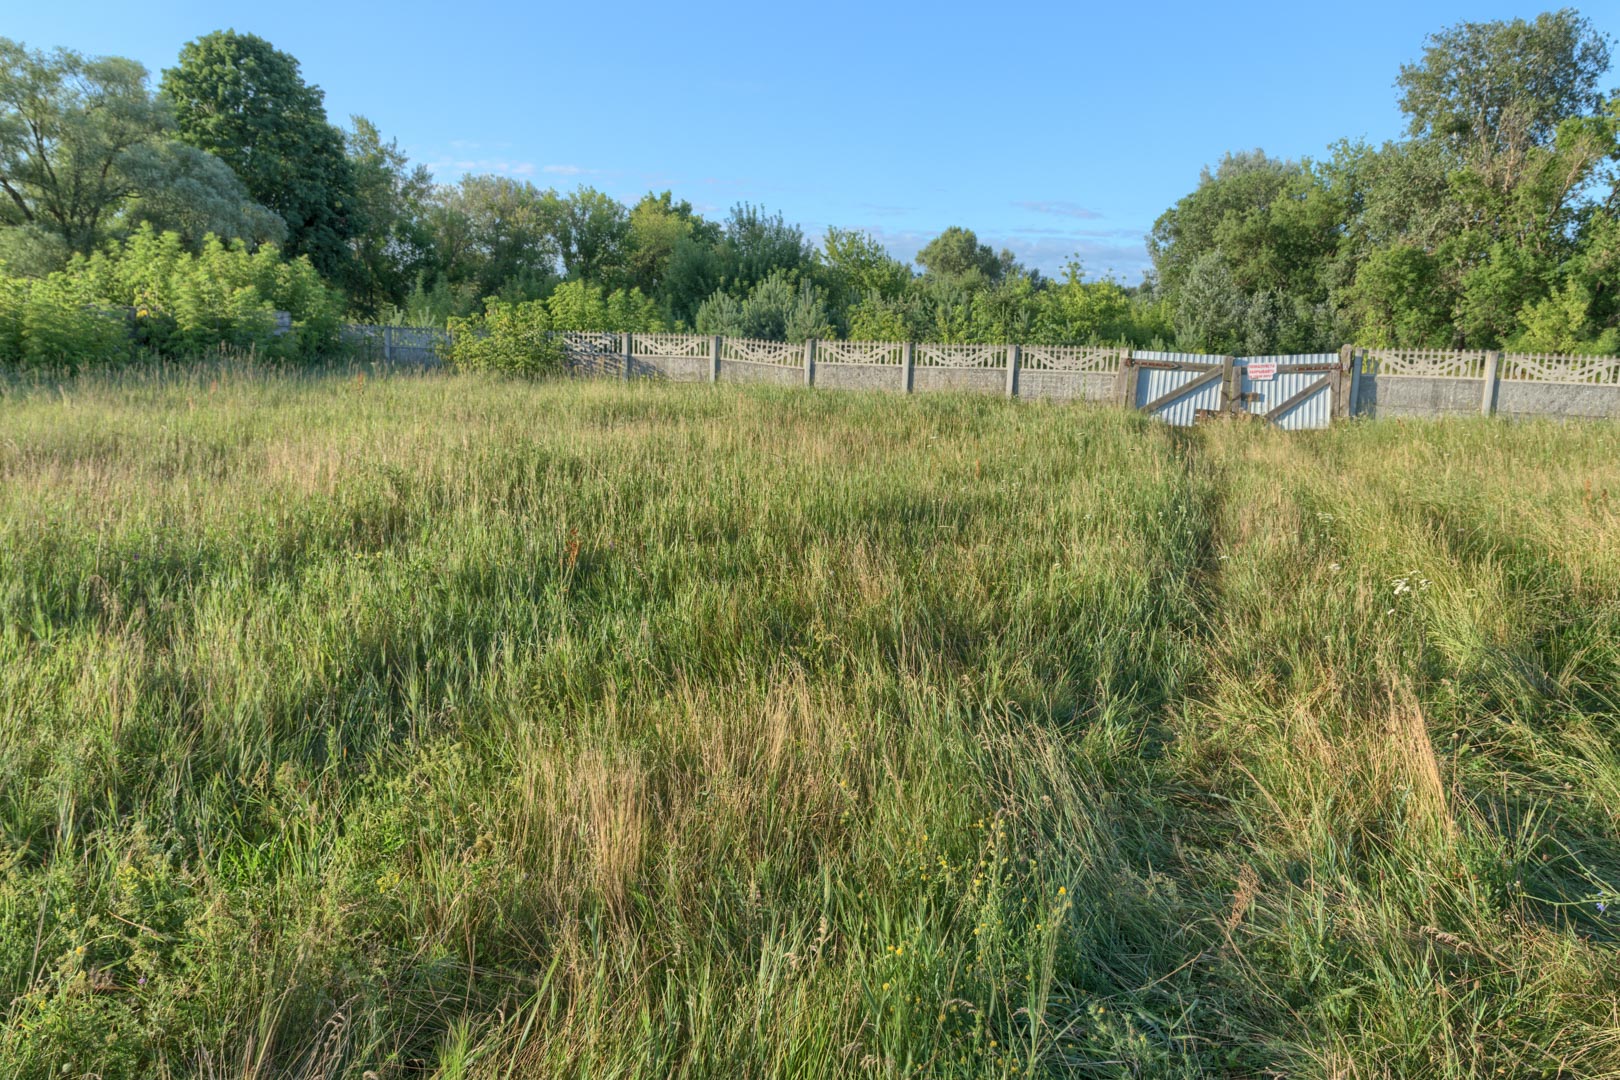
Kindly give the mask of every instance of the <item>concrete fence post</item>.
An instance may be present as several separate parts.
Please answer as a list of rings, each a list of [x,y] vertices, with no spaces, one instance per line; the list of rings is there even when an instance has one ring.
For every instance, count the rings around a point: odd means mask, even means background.
[[[1500,366],[1501,352],[1494,350],[1486,351],[1481,406],[1481,415],[1490,416],[1495,415],[1500,378]]]
[[[814,385],[815,339],[806,339],[804,353],[804,386],[809,387]]]
[[[626,331],[622,336],[622,348],[623,358],[622,378],[627,381],[631,378],[633,349],[632,334]]]
[[[709,380],[711,384],[718,382],[721,362],[722,346],[722,338],[719,334],[711,337],[709,363]]]
[[[1021,355],[1021,347],[1017,344],[1012,344],[1008,346],[1006,362],[1006,396],[1010,399],[1018,397],[1018,383]]]
[[[1235,357],[1227,355],[1222,358],[1221,399],[1217,411],[1235,416],[1242,412],[1242,376],[1239,371]]]
[[[903,364],[902,368],[903,378],[903,392],[907,394],[913,393],[914,389],[915,357],[915,346],[913,342],[907,341],[903,347]]]
[[[385,363],[392,363],[393,327],[389,325],[383,328],[384,332],[383,335],[384,357]]]

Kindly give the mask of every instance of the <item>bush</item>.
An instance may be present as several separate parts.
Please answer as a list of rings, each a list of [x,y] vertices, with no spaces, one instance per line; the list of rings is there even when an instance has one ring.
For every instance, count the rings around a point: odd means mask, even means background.
[[[108,365],[130,357],[133,345],[125,312],[98,304],[81,283],[59,273],[43,279],[0,277],[0,367],[36,368],[47,367],[91,368]]]
[[[326,285],[306,257],[286,262],[272,245],[250,253],[241,241],[228,245],[210,236],[196,254],[187,250],[178,234],[154,232],[148,225],[121,245],[113,245],[87,259],[75,257],[61,270],[43,278],[6,278],[0,314],[0,364],[19,366],[92,366],[126,358],[141,349],[166,358],[196,356],[228,347],[275,359],[308,359],[330,354],[338,346],[343,308],[342,296]],[[277,311],[291,315],[291,331],[277,333]]]
[[[135,309],[137,342],[165,356],[195,355],[225,347],[252,351],[275,358],[292,359],[310,358],[330,352],[338,344],[343,308],[342,297],[326,285],[307,258],[284,261],[275,247],[267,245],[252,253],[239,241],[228,245],[211,236],[198,253],[188,253],[177,233],[158,233],[145,226],[126,243],[72,264],[66,273],[88,276],[100,296]],[[291,333],[277,335],[275,323],[276,311],[288,312],[292,321]]]
[[[567,331],[601,331],[643,333],[656,333],[664,330],[656,304],[636,287],[628,291],[621,289],[608,293],[600,287],[580,281],[568,281],[559,285],[545,302],[552,329]]]
[[[511,303],[492,298],[487,301],[485,314],[449,319],[451,342],[447,359],[451,367],[459,371],[485,371],[536,376],[560,374],[564,368],[564,353],[561,340],[553,334],[551,317],[543,300]]]

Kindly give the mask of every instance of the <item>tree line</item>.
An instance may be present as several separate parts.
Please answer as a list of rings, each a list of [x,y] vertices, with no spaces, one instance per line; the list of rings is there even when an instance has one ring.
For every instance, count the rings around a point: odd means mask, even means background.
[[[263,277],[263,253],[310,270],[327,294],[315,298],[305,271],[293,273],[310,325],[334,326],[334,312],[361,321],[476,327],[493,316],[532,328],[699,332],[791,340],[836,337],[964,342],[1115,343],[1249,354],[1327,349],[1342,343],[1620,353],[1620,93],[1600,86],[1610,67],[1610,40],[1577,12],[1567,8],[1528,19],[1458,24],[1431,35],[1395,79],[1406,136],[1377,146],[1343,139],[1317,160],[1285,161],[1257,150],[1228,154],[1157,220],[1147,241],[1153,267],[1139,284],[1087,279],[1077,259],[1053,280],[959,226],[945,229],[908,264],[862,230],[831,228],[817,241],[779,214],[744,203],[716,221],[664,190],[627,205],[587,185],[565,193],[502,175],[469,175],[442,185],[361,115],[342,130],[328,121],[320,88],[305,81],[297,60],[257,36],[222,30],[189,42],[157,81],[134,60],[35,50],[0,38],[0,260],[15,304],[130,306],[166,323],[163,340],[197,341],[203,262],[236,265],[257,328],[276,287]],[[135,268],[157,252],[168,283],[162,300]],[[191,309],[189,331],[165,303]]]

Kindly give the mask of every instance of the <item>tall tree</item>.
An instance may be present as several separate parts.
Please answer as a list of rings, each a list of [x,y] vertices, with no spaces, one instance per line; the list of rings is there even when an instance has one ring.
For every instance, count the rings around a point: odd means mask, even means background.
[[[968,278],[976,275],[986,283],[998,283],[1012,264],[1011,253],[1005,252],[1000,256],[988,245],[980,242],[973,230],[951,225],[918,252],[916,260],[931,275],[955,278]]]
[[[757,285],[779,271],[795,282],[814,262],[814,250],[798,226],[787,223],[781,213],[769,214],[762,208],[740,203],[733,208],[725,223],[721,252],[725,264],[728,290],[739,297],[745,295]]]
[[[649,295],[659,295],[677,245],[688,238],[710,246],[719,241],[720,233],[718,226],[703,219],[686,200],[675,200],[668,190],[657,194],[647,193],[631,210],[629,216],[629,245],[627,270],[633,285]]]
[[[242,178],[254,199],[278,213],[287,224],[289,253],[307,255],[322,273],[341,282],[348,277],[349,241],[355,230],[355,183],[341,133],[327,121],[322,90],[303,81],[297,60],[260,37],[231,31],[212,32],[183,46],[177,66],[163,71],[162,94],[174,111],[181,139],[221,158]]]
[[[1397,83],[1402,92],[1400,107],[1408,116],[1411,136],[1439,141],[1501,191],[1513,188],[1526,166],[1530,148],[1551,145],[1562,122],[1571,117],[1596,115],[1604,106],[1598,83],[1609,65],[1609,39],[1571,8],[1523,20],[1460,23],[1428,37],[1421,61],[1402,66]]]
[[[147,70],[135,61],[119,58],[88,58],[64,48],[48,53],[27,50],[19,43],[0,37],[0,186],[6,220],[57,235],[70,249],[86,254],[99,243],[111,218],[135,189],[125,165],[130,150],[162,140],[168,125],[166,112],[153,101],[146,85]]]
[[[829,227],[823,240],[821,270],[818,276],[826,286],[831,307],[843,317],[851,307],[865,298],[874,296],[884,300],[894,300],[901,296],[911,284],[913,274],[906,265],[893,257],[874,236],[864,231]]]
[[[435,277],[452,287],[466,287],[476,299],[498,294],[517,300],[541,298],[556,283],[559,253],[554,236],[555,195],[536,189],[532,183],[491,175],[468,175],[456,185],[437,188],[430,199],[425,218],[436,262]]]
[[[625,278],[630,230],[629,214],[622,203],[591,187],[582,186],[565,198],[557,198],[554,193],[547,192],[552,214],[551,231],[565,270],[570,278],[615,287]]]
[[[377,318],[386,308],[402,306],[415,280],[431,268],[431,237],[424,218],[433,183],[425,165],[412,168],[395,140],[384,141],[376,126],[363,116],[351,116],[351,129],[344,136],[354,182],[355,208],[350,246],[353,255],[348,286],[352,309],[366,318]]]

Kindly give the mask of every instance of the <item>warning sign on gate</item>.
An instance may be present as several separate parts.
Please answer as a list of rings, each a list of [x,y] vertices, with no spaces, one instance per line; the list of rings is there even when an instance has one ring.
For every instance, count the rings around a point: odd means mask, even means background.
[[[1263,382],[1273,381],[1277,372],[1277,364],[1273,362],[1257,362],[1248,364],[1246,370],[1250,381]]]

